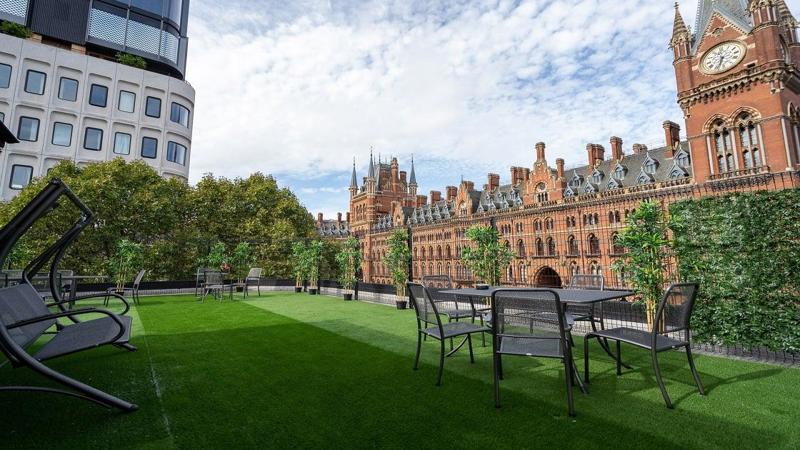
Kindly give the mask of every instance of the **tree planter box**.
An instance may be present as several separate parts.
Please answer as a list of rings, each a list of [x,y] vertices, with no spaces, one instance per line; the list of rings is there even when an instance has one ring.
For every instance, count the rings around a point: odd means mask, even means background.
[[[343,299],[346,301],[351,301],[353,298],[353,294],[349,293],[345,294],[343,294]]]
[[[401,301],[399,300],[395,302],[396,304],[396,308],[399,310],[403,310],[407,309],[408,305],[408,301],[407,300],[403,300]]]
[[[302,287],[295,287],[294,290],[295,293],[301,293],[303,289]]]
[[[317,293],[318,293],[316,288],[310,288],[308,289],[309,295],[317,295]]]

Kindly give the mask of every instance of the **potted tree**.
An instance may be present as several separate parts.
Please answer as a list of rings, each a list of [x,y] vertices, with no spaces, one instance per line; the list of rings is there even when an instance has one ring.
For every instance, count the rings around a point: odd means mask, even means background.
[[[135,273],[141,268],[142,260],[142,245],[123,238],[117,243],[115,256],[109,260],[110,270],[113,275],[115,283],[115,289],[117,293],[122,294],[126,283],[133,278]]]
[[[252,248],[248,242],[240,242],[235,248],[231,257],[232,266],[233,272],[237,278],[237,291],[241,291],[244,289],[242,283],[243,279],[247,276],[252,262]]]
[[[500,244],[500,235],[496,228],[489,226],[474,226],[466,229],[466,235],[473,245],[464,248],[462,259],[479,281],[494,286],[499,285],[503,269],[508,266],[515,256],[509,249]]]
[[[309,285],[309,295],[319,295],[319,269],[323,247],[323,243],[320,241],[312,241],[306,248],[305,256]]]
[[[618,272],[624,272],[638,298],[638,302],[644,307],[648,327],[652,332],[655,316],[655,309],[663,291],[666,280],[666,266],[669,256],[670,242],[668,238],[666,218],[659,204],[651,201],[644,201],[626,218],[626,227],[619,235],[618,241],[626,250],[624,256],[613,264],[614,270]]]
[[[227,272],[230,270],[230,266],[228,262],[228,258],[226,254],[226,248],[224,243],[218,240],[211,248],[205,260],[207,267],[219,268],[220,272]]]
[[[339,282],[344,290],[343,297],[346,301],[352,300],[353,296],[353,290],[357,281],[356,273],[361,264],[361,258],[360,245],[358,239],[350,236],[343,244],[341,249],[336,255],[336,260],[339,266],[340,271]]]
[[[387,240],[387,245],[388,249],[383,261],[387,267],[391,275],[398,299],[396,302],[397,309],[402,310],[408,307],[405,290],[408,279],[408,268],[411,258],[411,253],[408,244],[408,232],[404,229],[395,229],[389,236]]]
[[[304,242],[299,241],[292,244],[293,272],[295,276],[295,293],[300,293],[303,289],[303,283],[307,276],[307,271],[305,258],[306,246]]]

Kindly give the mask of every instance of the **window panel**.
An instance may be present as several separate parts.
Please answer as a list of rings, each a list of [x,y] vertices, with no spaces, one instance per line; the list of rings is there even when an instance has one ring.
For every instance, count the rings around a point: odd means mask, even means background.
[[[38,95],[43,95],[45,91],[46,79],[46,75],[45,73],[33,70],[28,70],[26,76],[25,89],[24,87],[25,92],[26,92]]]
[[[5,122],[5,113],[1,112],[0,113],[0,122]]]
[[[53,127],[52,144],[54,145],[68,147],[71,145],[73,126],[70,124],[59,122],[55,122]]]
[[[13,165],[10,179],[9,188],[16,190],[20,190],[27,186],[31,182],[33,174],[33,167],[25,165]]]
[[[38,140],[39,119],[24,116],[20,118],[17,136],[18,140],[34,142]]]
[[[108,87],[96,84],[92,84],[90,89],[89,104],[94,106],[101,107],[106,107],[107,105]]]
[[[179,123],[183,126],[188,128],[189,122],[189,111],[187,108],[180,104],[173,102],[171,106],[170,120],[175,123]]]
[[[136,97],[135,93],[127,91],[120,91],[118,109],[123,112],[132,113],[135,111],[135,107]]]
[[[129,155],[131,146],[132,138],[130,134],[118,132],[115,135],[114,147],[113,152],[116,154],[125,155]]]
[[[158,139],[153,138],[145,137],[142,139],[141,154],[142,158],[155,159],[157,156]]]
[[[7,88],[10,86],[10,82],[12,71],[12,66],[5,64],[0,64],[0,88]]]
[[[161,99],[154,97],[147,97],[146,102],[145,115],[149,117],[156,118],[160,118],[161,112]]]
[[[175,142],[170,141],[168,144],[167,153],[167,160],[181,165],[185,165],[186,154],[188,149],[184,146]]]
[[[89,127],[87,127],[85,131],[84,142],[84,148],[90,150],[96,151],[100,151],[102,148],[103,131],[100,129]]]
[[[74,102],[77,101],[78,81],[73,79],[62,77],[59,83],[59,87],[58,98],[62,100]]]

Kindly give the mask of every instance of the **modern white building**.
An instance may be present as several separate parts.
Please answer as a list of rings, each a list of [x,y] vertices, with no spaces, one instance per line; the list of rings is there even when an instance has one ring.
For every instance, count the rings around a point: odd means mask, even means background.
[[[99,1],[73,0],[89,11],[78,39],[78,43],[38,33],[28,40],[0,34],[0,118],[21,142],[7,146],[0,155],[0,199],[9,200],[33,178],[44,174],[61,160],[70,159],[81,165],[120,157],[129,160],[142,159],[164,176],[187,180],[189,171],[195,91],[184,79],[186,40],[164,30],[179,26],[162,17],[159,26],[162,30],[136,37],[142,26],[133,22],[136,13],[152,21],[157,20],[131,4],[125,11],[126,18],[101,10],[109,5]],[[145,70],[117,63],[113,58],[118,50],[144,57],[149,65]],[[188,0],[152,0],[142,3],[170,12],[174,4],[180,4],[184,11],[176,16],[185,27]],[[31,25],[36,21],[36,0],[9,0],[27,4],[27,17],[11,21]],[[3,10],[5,3],[0,0],[0,19],[9,20],[9,12]],[[123,38],[120,43],[111,42],[120,25]],[[172,50],[159,55],[159,50],[166,48],[167,41],[173,42]],[[144,46],[142,36],[157,39],[155,43]],[[109,20],[109,14],[123,21]]]

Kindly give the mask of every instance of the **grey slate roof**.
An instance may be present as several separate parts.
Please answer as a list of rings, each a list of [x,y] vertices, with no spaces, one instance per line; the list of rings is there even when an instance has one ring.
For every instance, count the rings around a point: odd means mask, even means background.
[[[522,205],[522,199],[519,189],[511,184],[499,186],[492,191],[485,190],[481,194],[479,204],[476,212],[480,213],[506,209]]]
[[[456,212],[454,203],[446,200],[441,200],[432,204],[426,204],[419,208],[413,208],[407,216],[406,223],[412,225],[436,223],[454,217]]]
[[[692,53],[696,52],[702,37],[714,13],[717,12],[733,24],[745,32],[749,32],[753,26],[752,19],[747,9],[747,0],[703,0],[699,3],[695,26],[693,31],[695,35],[692,47]]]
[[[621,161],[611,160],[605,160],[589,173],[589,166],[583,166],[566,171],[565,175],[568,186],[565,190],[565,198],[595,192],[603,192],[622,187],[628,187],[666,181],[676,178],[691,177],[691,166],[683,167],[676,164],[675,158],[667,156],[668,147],[663,147],[636,154],[625,155]],[[649,174],[643,169],[648,161],[654,162],[657,167],[655,173]],[[682,153],[689,154],[688,143],[682,142],[675,156],[679,156]],[[617,171],[618,166],[622,168],[624,176],[620,178]],[[599,175],[599,180],[593,180],[593,175]],[[576,184],[579,179],[580,184]]]
[[[349,225],[346,221],[339,222],[336,220],[325,220],[317,227],[319,235],[326,237],[346,237],[350,235]]]

